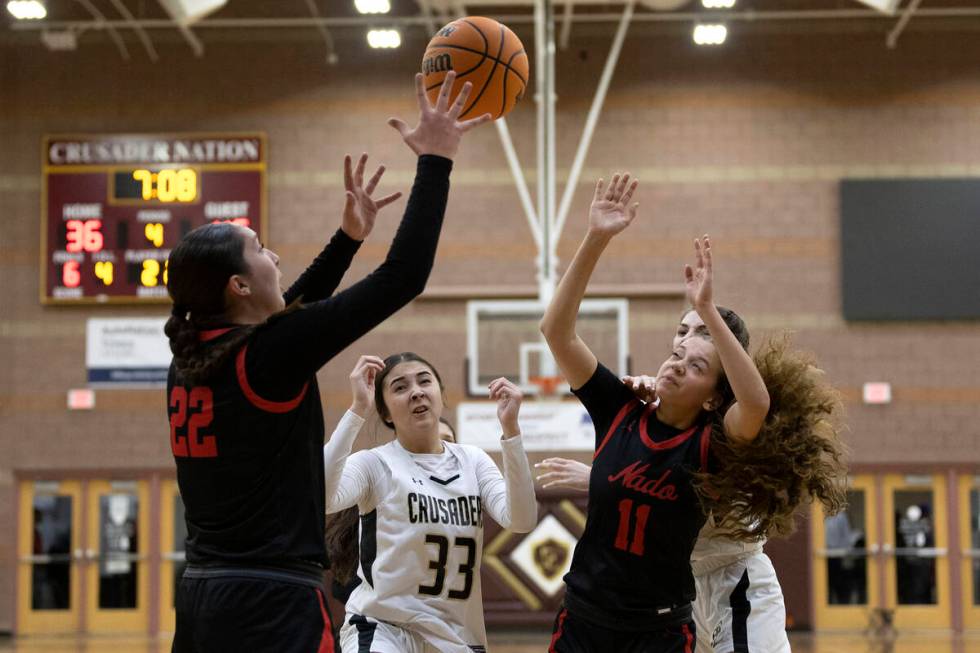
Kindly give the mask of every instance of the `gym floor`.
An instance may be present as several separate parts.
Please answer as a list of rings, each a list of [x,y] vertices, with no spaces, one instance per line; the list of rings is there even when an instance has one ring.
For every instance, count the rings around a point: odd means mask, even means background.
[[[840,635],[832,634],[791,633],[790,640],[793,653],[980,653],[980,633],[956,638],[947,633],[909,633],[900,635],[890,641],[876,640],[853,634]],[[102,653],[108,651],[115,653],[165,653],[171,646],[168,638],[155,639],[116,637],[97,638],[93,637],[36,637],[0,638],[0,653]],[[498,632],[490,635],[491,650],[495,653],[540,653],[546,649],[549,638],[548,632]]]

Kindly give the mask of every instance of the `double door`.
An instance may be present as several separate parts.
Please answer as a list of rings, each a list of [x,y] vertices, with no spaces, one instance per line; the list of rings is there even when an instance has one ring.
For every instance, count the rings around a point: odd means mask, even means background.
[[[24,480],[19,487],[18,511],[17,632],[21,634],[42,633],[143,633],[173,630],[173,600],[176,581],[183,569],[183,511],[174,481],[142,478],[121,480],[95,479]]]
[[[954,602],[961,601],[977,612],[977,622],[980,626],[980,556],[970,554],[980,552],[980,536],[977,532],[977,516],[980,511],[980,497],[973,476],[961,481],[959,488],[950,487],[951,474],[910,474],[858,475],[849,480],[847,511],[828,518],[819,507],[814,509],[812,534],[814,619],[817,630],[862,630],[875,622],[877,610],[892,614],[894,626],[900,629],[949,629],[970,624],[954,623]],[[964,508],[950,520],[950,508],[959,504]],[[963,561],[961,570],[951,565],[951,559]],[[972,522],[962,518],[972,508]],[[962,541],[952,535],[963,532]],[[963,592],[952,591],[962,585]]]

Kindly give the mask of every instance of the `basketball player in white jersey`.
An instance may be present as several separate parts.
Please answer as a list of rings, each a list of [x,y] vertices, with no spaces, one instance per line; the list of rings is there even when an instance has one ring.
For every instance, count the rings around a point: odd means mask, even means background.
[[[332,513],[356,505],[360,515],[358,576],[361,581],[348,600],[340,636],[342,653],[477,653],[487,650],[480,576],[484,512],[504,527],[517,532],[528,532],[537,524],[537,508],[532,477],[517,423],[522,393],[505,378],[490,383],[490,397],[497,402],[502,435],[503,475],[483,449],[443,441],[438,430],[443,404],[443,387],[436,368],[415,354],[401,353],[384,359],[362,355],[350,377],[355,400],[324,449],[324,460],[327,512]],[[350,454],[354,439],[371,407],[396,434],[393,443]]]
[[[691,556],[691,565],[695,580],[696,598],[693,604],[693,614],[696,625],[698,653],[741,653],[749,651],[764,653],[790,653],[790,648],[785,628],[785,606],[781,589],[772,562],[763,551],[764,539],[756,542],[741,542],[718,534],[710,515],[700,532]],[[590,467],[577,461],[561,458],[549,458],[536,465],[543,473],[538,478],[544,488],[568,488],[588,492]],[[705,325],[695,310],[686,312],[677,328],[672,346],[676,348],[685,338],[707,336]],[[649,376],[623,377],[624,382],[644,401],[655,401],[655,379]],[[731,312],[719,306],[719,310],[726,321]]]

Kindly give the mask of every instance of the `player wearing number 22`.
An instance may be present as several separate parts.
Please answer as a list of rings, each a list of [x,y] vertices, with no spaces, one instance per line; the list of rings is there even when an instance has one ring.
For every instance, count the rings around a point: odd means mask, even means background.
[[[502,378],[490,383],[490,398],[495,400],[502,432],[503,476],[486,452],[474,446],[444,442],[439,433],[444,391],[436,368],[417,355],[407,352],[385,358],[362,356],[350,377],[355,401],[324,449],[327,511],[336,512],[357,505],[360,516],[358,577],[360,581],[346,604],[347,613],[340,637],[342,653],[472,653],[486,650],[480,572],[485,514],[514,532],[529,532],[538,521],[533,482],[517,421],[522,396],[516,385]],[[353,440],[373,404],[384,423],[395,430],[395,441],[350,455]]]
[[[253,231],[232,224],[212,224],[191,231],[170,255],[168,289],[175,303],[166,330],[174,356],[167,387],[172,446],[187,525],[187,566],[177,591],[174,651],[200,653],[221,651],[314,653],[334,648],[322,587],[326,559],[323,458],[324,423],[316,377],[318,369],[421,292],[431,270],[448,197],[450,169],[463,132],[489,118],[458,121],[468,87],[451,107],[446,93],[431,107],[418,76],[416,84],[421,116],[415,129],[396,119],[389,121],[418,156],[416,177],[403,218],[386,260],[366,278],[334,294],[360,243],[372,230],[378,210],[398,197],[371,198],[384,168],[364,183],[365,154],[354,168],[349,156],[345,161],[346,205],[341,226],[328,245],[286,293],[282,294],[277,255],[261,245]]]

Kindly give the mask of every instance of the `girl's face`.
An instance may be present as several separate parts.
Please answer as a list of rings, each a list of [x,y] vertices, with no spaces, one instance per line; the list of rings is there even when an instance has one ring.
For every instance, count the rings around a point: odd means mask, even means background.
[[[675,350],[680,345],[683,340],[692,336],[697,336],[708,337],[709,335],[707,328],[698,313],[694,310],[689,310],[682,318],[678,325],[673,339],[672,346]]]
[[[384,380],[383,396],[388,419],[393,423],[397,434],[437,433],[443,406],[442,390],[436,377],[430,367],[418,361],[407,361],[398,364],[391,370]]]
[[[716,388],[722,372],[721,362],[714,344],[710,340],[700,337],[679,338],[675,335],[673,351],[670,356],[661,366],[657,374],[656,383],[657,395],[674,406],[696,409],[714,409],[713,403],[721,400]]]
[[[281,287],[281,271],[279,267],[279,257],[271,250],[265,248],[259,240],[256,233],[250,229],[243,228],[244,256],[247,272],[240,275],[248,286],[247,301],[259,311],[269,316],[284,309],[283,291]]]

